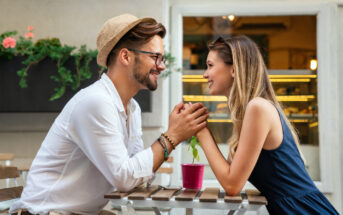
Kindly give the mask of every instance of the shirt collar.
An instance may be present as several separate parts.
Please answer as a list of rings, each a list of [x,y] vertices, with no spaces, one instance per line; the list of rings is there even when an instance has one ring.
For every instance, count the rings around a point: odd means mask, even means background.
[[[105,85],[110,91],[110,92],[114,98],[115,103],[120,112],[125,112],[124,106],[119,94],[114,84],[110,78],[108,77],[106,73],[103,73],[101,77],[101,79]],[[134,112],[136,108],[136,104],[133,100],[135,99],[131,98],[127,105],[128,111],[132,113],[133,112]]]

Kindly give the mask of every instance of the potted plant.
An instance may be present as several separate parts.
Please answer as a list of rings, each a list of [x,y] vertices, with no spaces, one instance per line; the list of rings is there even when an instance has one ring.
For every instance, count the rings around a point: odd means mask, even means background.
[[[201,189],[203,180],[204,168],[204,164],[195,164],[194,162],[195,160],[199,161],[199,155],[198,151],[197,146],[201,146],[199,142],[195,136],[192,136],[188,149],[189,151],[191,148],[191,154],[192,152],[193,159],[191,164],[182,164],[183,187],[189,189]]]

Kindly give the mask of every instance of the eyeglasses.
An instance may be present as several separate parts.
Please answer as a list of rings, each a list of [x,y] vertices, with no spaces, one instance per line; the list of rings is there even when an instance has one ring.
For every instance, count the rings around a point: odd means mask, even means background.
[[[154,57],[156,59],[155,62],[156,66],[161,66],[159,65],[163,62],[164,65],[166,63],[166,59],[161,53],[155,52],[150,52],[136,49],[128,48],[129,51],[137,52],[145,54],[149,54],[153,56],[150,57]]]

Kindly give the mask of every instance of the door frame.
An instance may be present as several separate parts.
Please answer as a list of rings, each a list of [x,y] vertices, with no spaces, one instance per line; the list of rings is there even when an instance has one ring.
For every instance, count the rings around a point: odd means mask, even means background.
[[[321,180],[314,182],[322,192],[328,193],[333,192],[333,176],[334,170],[332,167],[334,160],[333,156],[335,148],[339,146],[339,123],[337,119],[339,115],[339,104],[338,100],[339,92],[338,80],[339,76],[337,53],[336,49],[337,45],[337,21],[338,17],[337,4],[330,2],[287,2],[286,4],[283,2],[259,1],[253,2],[232,2],[224,4],[214,2],[195,5],[175,5],[171,7],[171,33],[170,42],[172,55],[176,57],[176,65],[182,69],[182,56],[183,32],[182,28],[183,24],[182,17],[187,16],[221,16],[227,14],[235,14],[235,16],[249,16],[304,15],[317,15],[317,58],[319,63],[317,72],[318,96],[319,145],[320,169]],[[170,110],[182,100],[182,73],[173,73],[170,78]],[[174,165],[175,173],[172,177],[172,183],[178,185],[182,184],[181,177],[181,147],[178,147],[174,153],[175,160]],[[218,180],[204,180],[204,186],[219,186]]]

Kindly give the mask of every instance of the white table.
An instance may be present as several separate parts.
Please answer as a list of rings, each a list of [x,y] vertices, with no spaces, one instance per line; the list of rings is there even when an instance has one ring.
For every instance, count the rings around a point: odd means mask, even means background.
[[[134,208],[140,207],[151,208],[155,213],[157,215],[161,215],[159,208],[186,208],[186,215],[193,215],[193,208],[227,210],[229,215],[234,214],[244,214],[249,211],[255,211],[259,215],[267,203],[265,197],[255,193],[246,194],[244,191],[241,195],[233,197],[225,195],[225,193],[220,192],[219,188],[207,188],[204,190],[195,190],[172,188],[166,188],[155,186],[147,188],[145,187],[136,188],[133,190],[126,193],[122,192],[112,192],[104,197],[111,200],[112,205],[120,206],[123,214],[135,214]]]

